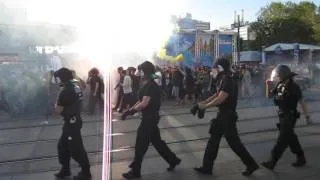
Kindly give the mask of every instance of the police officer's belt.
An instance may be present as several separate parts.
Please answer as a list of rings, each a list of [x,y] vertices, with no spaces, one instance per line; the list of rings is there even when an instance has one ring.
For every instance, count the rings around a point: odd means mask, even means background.
[[[299,112],[296,110],[278,110],[278,116],[281,117],[287,114],[291,114],[296,116],[296,118],[300,118],[300,112]]]

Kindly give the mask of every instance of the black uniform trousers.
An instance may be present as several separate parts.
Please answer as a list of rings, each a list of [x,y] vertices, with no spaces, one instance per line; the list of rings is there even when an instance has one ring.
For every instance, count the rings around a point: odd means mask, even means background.
[[[71,157],[78,163],[79,163],[82,169],[82,170],[87,171],[89,172],[90,166],[87,154],[84,147],[81,134],[81,128],[82,124],[81,120],[77,119],[76,122],[72,122],[68,120],[66,120],[64,125],[63,128],[62,134],[59,140],[58,145],[58,151],[59,161],[63,168],[68,169],[70,168],[70,161]]]
[[[171,151],[165,142],[161,139],[159,127],[158,128],[157,124],[154,119],[143,119],[138,128],[137,133],[135,149],[135,154],[133,162],[128,166],[135,172],[140,173],[142,161],[145,154],[149,146],[150,142],[151,142],[154,147],[157,151],[168,164],[175,164],[178,160],[178,159],[175,154]]]
[[[238,118],[236,112],[231,112],[225,111],[227,112],[219,112],[216,119],[212,120],[212,123],[209,131],[210,135],[211,135],[207,144],[203,160],[203,168],[211,170],[213,167],[214,161],[217,157],[219,146],[222,135],[224,135],[227,142],[233,151],[239,156],[242,161],[247,167],[251,167],[257,164],[255,161],[246,149],[242,143],[239,137],[236,125],[236,122]]]
[[[292,153],[296,154],[298,156],[302,156],[305,154],[304,153],[296,135],[294,131],[294,128],[297,120],[296,111],[288,111],[290,112],[281,113],[281,115],[279,115],[279,122],[278,126],[279,130],[279,134],[277,140],[277,141],[273,149],[271,154],[273,162],[277,162],[279,160],[286,149],[289,145],[289,147]]]

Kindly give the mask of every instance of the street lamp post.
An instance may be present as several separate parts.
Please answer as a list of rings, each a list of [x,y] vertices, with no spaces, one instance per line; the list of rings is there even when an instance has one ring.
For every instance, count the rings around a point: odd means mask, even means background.
[[[240,47],[241,49],[240,44],[240,15],[238,15],[237,30],[237,65],[240,61]]]

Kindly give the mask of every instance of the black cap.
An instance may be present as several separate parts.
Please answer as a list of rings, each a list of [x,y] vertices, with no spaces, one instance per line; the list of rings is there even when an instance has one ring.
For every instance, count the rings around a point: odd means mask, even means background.
[[[56,77],[60,78],[61,82],[63,82],[63,83],[73,79],[74,78],[73,75],[72,71],[67,68],[62,68],[54,72],[54,77],[58,78]]]
[[[288,66],[284,65],[277,65],[274,69],[273,71],[275,71],[279,77],[279,78],[283,80],[289,78],[291,78],[297,75],[299,75],[295,73],[291,71],[291,70]]]
[[[144,71],[143,72],[145,77],[148,77],[152,78],[152,76],[151,75],[155,73],[155,67],[151,62],[147,61],[144,62],[138,66],[138,70]]]
[[[228,59],[224,58],[218,58],[213,67],[215,68],[219,66],[218,65],[222,66],[225,71],[229,71],[230,69],[230,63]]]

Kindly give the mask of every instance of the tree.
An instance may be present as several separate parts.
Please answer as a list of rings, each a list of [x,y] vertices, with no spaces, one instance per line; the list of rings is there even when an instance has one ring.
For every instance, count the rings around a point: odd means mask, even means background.
[[[252,50],[261,50],[261,47],[267,44],[267,40],[271,34],[271,25],[268,24],[271,24],[266,21],[261,19],[258,20],[258,21],[251,24],[251,30],[255,32],[256,36],[256,38],[254,41],[250,41],[249,44],[249,49]]]
[[[316,23],[317,11],[317,7],[314,3],[308,2],[302,2],[298,5],[297,5],[293,12],[292,11],[291,17],[294,17],[299,19],[303,21],[308,24],[312,25],[313,27]]]
[[[273,2],[260,10],[258,14],[258,19],[264,20],[267,21],[271,21],[281,19],[293,18],[297,18],[302,20],[309,24],[315,24],[314,20],[317,14],[317,7],[314,3],[305,1],[303,1],[298,4],[289,1],[289,2],[284,3],[278,2]]]
[[[256,34],[256,40],[249,43],[250,49],[255,50],[260,50],[262,46],[268,46],[278,42],[287,43],[291,43],[295,42],[300,43],[315,43],[320,42],[320,16],[318,12],[318,7],[314,3],[310,2],[303,1],[298,4],[297,3],[289,2],[284,3],[278,2],[274,2],[269,4],[263,8],[259,11],[257,21],[251,24],[251,28]]]
[[[313,36],[315,40],[317,43],[318,44],[320,44],[320,21],[318,24],[317,22],[314,26],[314,36]]]
[[[250,49],[259,50],[263,46],[269,46],[276,43],[302,43],[311,44],[316,43],[314,36],[314,29],[305,22],[299,19],[295,18],[290,18],[286,19],[280,19],[274,20],[270,22],[259,21],[253,24],[252,27],[256,33],[258,38],[249,45]]]
[[[248,41],[244,40],[242,39],[244,38],[240,38],[239,42],[240,44],[240,51],[247,51],[248,49]]]
[[[270,4],[269,4],[265,7],[261,8],[259,12],[258,20],[271,21],[277,18],[282,18],[286,16],[285,12],[286,12],[284,4],[280,2],[274,2]]]

